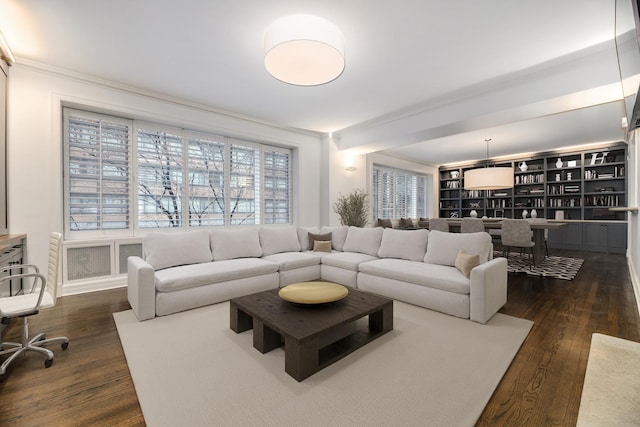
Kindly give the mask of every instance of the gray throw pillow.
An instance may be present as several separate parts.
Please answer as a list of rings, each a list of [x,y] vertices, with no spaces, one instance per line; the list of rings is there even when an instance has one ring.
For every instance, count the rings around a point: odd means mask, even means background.
[[[324,234],[320,234],[308,233],[309,246],[308,250],[314,250],[315,246],[315,241],[331,241],[332,239],[332,232]]]

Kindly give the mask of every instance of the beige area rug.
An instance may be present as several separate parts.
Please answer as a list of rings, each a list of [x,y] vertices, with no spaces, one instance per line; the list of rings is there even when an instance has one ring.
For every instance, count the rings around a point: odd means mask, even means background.
[[[577,425],[582,427],[593,426],[640,426],[640,343],[601,334],[593,334],[588,360],[578,417]]]
[[[284,351],[280,348],[263,355],[252,347],[252,330],[237,334],[229,329],[229,303],[215,305],[138,323],[131,310],[113,314],[147,426],[473,426],[534,323],[530,321],[499,314],[483,325],[399,302],[394,302],[394,330],[299,383],[284,372]]]

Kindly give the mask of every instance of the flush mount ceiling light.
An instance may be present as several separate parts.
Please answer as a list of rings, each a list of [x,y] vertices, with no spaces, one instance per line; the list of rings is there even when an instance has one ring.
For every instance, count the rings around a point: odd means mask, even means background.
[[[341,75],[345,67],[344,46],[344,37],[339,28],[332,23],[322,18],[311,15],[298,14],[284,17],[275,21],[267,28],[263,39],[265,67],[271,75],[280,80],[294,85],[307,86],[321,85],[329,82]]]
[[[464,190],[493,190],[509,188],[513,188],[514,179],[513,177],[514,171],[512,167],[488,167],[489,157],[489,143],[491,139],[485,139],[487,150],[487,156],[485,168],[480,168],[469,170],[464,172]]]

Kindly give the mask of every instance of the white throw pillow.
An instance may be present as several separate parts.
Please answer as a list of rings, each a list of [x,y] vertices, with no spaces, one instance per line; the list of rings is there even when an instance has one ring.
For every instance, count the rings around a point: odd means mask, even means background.
[[[259,234],[258,229],[254,228],[248,228],[246,229],[235,230],[221,229],[219,230],[215,229],[211,231],[211,246],[214,260],[216,261],[233,259],[238,258],[262,257],[262,249],[260,245]]]
[[[299,243],[302,250],[308,250],[310,247],[308,236],[308,233],[319,234],[320,230],[319,227],[305,227],[299,226],[297,229]]]
[[[414,261],[422,261],[426,253],[428,238],[429,234],[428,230],[396,230],[389,228],[385,228],[382,235],[382,239],[378,253],[378,256],[382,258],[396,258]]]
[[[434,230],[429,233],[427,249],[423,262],[442,265],[455,266],[455,261],[459,251],[462,250],[466,253],[471,255],[478,254],[480,264],[487,262],[491,246],[491,237],[487,232],[463,233],[443,232]]]
[[[263,256],[286,252],[300,252],[300,244],[298,239],[298,235],[296,227],[290,226],[274,226],[272,227],[261,227],[259,231],[260,243],[262,248]]]
[[[377,256],[382,238],[384,228],[361,228],[352,226],[349,227],[347,236],[343,248],[343,252],[354,252]]]
[[[206,230],[197,230],[197,231],[166,233],[151,233],[144,237],[143,244],[145,259],[155,270],[181,265],[185,265],[212,261],[212,255],[209,243],[209,232]]]
[[[341,226],[333,227],[323,226],[320,230],[320,234],[326,234],[330,232],[332,233],[332,244],[334,250],[343,251],[344,244],[349,230],[349,226]]]

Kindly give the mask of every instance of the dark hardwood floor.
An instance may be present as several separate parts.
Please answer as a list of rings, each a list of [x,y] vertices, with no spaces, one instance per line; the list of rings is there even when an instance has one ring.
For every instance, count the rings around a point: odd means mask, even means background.
[[[640,342],[640,323],[625,256],[583,252],[552,252],[551,253],[585,258],[585,264],[573,281],[527,277],[523,275],[510,275],[508,303],[500,312],[534,321],[535,325],[495,392],[479,420],[478,425],[538,426],[549,425],[571,426],[576,423],[590,343],[591,334],[597,332]],[[45,369],[43,357],[32,353],[11,366],[0,388],[0,426],[64,426],[77,425],[130,426],[145,425],[111,313],[129,309],[125,288],[107,291],[61,298],[53,309],[46,310],[30,319],[30,329],[33,334],[46,330],[50,336],[67,335],[71,341],[68,350],[62,351],[59,346],[54,347],[55,359],[51,368]],[[18,340],[21,325],[14,321],[4,331],[2,340]]]

